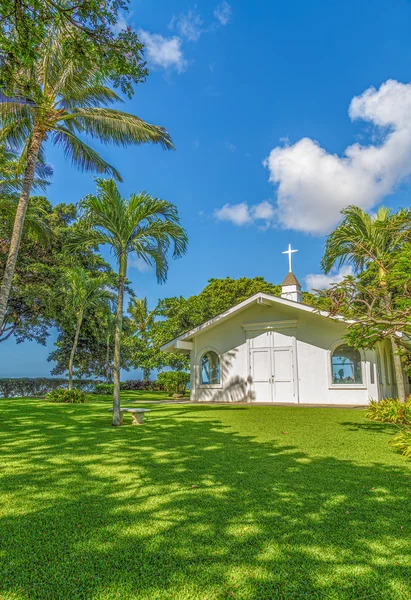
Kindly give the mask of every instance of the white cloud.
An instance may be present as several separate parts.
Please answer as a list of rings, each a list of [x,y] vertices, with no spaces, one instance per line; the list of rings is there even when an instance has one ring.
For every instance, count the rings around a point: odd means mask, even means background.
[[[362,94],[352,99],[349,109],[349,115],[352,120],[361,119],[369,122],[380,129],[381,142],[368,145],[353,144],[347,148],[341,157],[335,154],[330,154],[311,138],[304,138],[293,144],[274,148],[264,163],[269,170],[269,181],[277,185],[277,217],[279,224],[285,228],[317,234],[326,234],[338,223],[341,210],[352,203],[369,211],[411,173],[411,84],[404,84],[389,79],[378,90],[371,86]]]
[[[214,211],[214,215],[217,220],[224,221],[228,221],[238,226],[242,226],[255,223],[260,221],[264,221],[266,227],[270,224],[274,216],[275,212],[272,204],[267,201],[260,202],[262,203],[249,206],[246,202],[231,205],[226,203],[221,209],[217,209]]]
[[[169,38],[164,37],[159,34],[153,34],[140,29],[139,35],[142,42],[144,43],[148,61],[155,67],[167,69],[175,68],[179,74],[186,70],[188,64],[183,55],[181,47],[182,40],[176,36]]]
[[[254,220],[261,220],[272,221],[274,217],[275,213],[274,209],[271,203],[266,200],[262,202],[253,206],[251,210],[252,215]]]
[[[217,5],[214,11],[214,16],[218,22],[222,26],[226,26],[229,22],[231,18],[232,14],[232,9],[229,3],[224,1]]]
[[[203,25],[203,21],[195,5],[194,8],[189,10],[185,13],[181,13],[178,17],[174,16],[170,23],[169,28],[173,30],[176,29],[180,36],[194,42],[198,40],[203,32],[202,25]]]
[[[142,258],[133,254],[131,254],[131,255],[128,262],[129,267],[135,268],[142,273],[145,273],[153,271],[153,267],[145,262]]]
[[[251,222],[249,207],[246,203],[241,203],[233,205],[226,204],[220,209],[216,209],[214,212],[215,217],[219,220],[224,221],[229,221],[236,225],[241,226]]]
[[[231,152],[235,152],[237,148],[235,144],[229,140],[227,138],[224,143],[225,146],[227,150],[228,150]]]
[[[308,274],[305,278],[306,286],[309,291],[315,290],[319,290],[328,288],[334,283],[338,283],[342,281],[345,277],[349,275],[353,275],[353,270],[351,266],[342,266],[339,271],[329,275],[321,274]]]

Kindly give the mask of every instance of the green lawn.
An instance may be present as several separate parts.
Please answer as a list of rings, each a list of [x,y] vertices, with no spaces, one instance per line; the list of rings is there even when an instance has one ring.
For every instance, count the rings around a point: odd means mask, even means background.
[[[144,427],[110,427],[109,398],[95,398],[87,405],[54,405],[42,400],[0,399],[0,446],[1,450],[0,509],[0,599],[26,600],[233,599],[384,599],[411,599],[411,463],[386,444],[397,427],[366,421],[363,410],[285,407],[153,405]],[[127,405],[139,394],[126,393]]]

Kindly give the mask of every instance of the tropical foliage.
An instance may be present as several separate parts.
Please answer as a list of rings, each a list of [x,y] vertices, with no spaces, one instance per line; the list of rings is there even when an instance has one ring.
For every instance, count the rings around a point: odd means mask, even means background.
[[[59,388],[61,389],[56,389],[46,394],[46,400],[53,402],[60,403],[80,404],[86,402],[86,397],[83,391],[76,389],[63,389]]]
[[[84,319],[89,311],[98,315],[110,314],[111,308],[110,304],[114,299],[114,295],[108,288],[109,283],[107,277],[103,275],[92,278],[88,277],[86,271],[80,267],[68,270],[65,274],[57,295],[63,297],[65,314],[70,316],[74,326],[74,335],[68,363],[69,391],[72,387],[74,359],[78,343],[81,327]]]
[[[88,195],[82,203],[82,225],[72,237],[70,245],[75,248],[82,246],[96,247],[102,245],[109,245],[118,265],[118,289],[113,371],[114,377],[113,412],[113,425],[117,426],[121,423],[120,410],[120,385],[121,345],[123,322],[123,306],[128,257],[132,253],[154,267],[158,282],[165,282],[168,270],[168,254],[171,246],[173,258],[178,258],[186,252],[187,236],[180,224],[178,211],[174,205],[162,199],[154,198],[146,193],[132,194],[128,200],[122,197],[114,180],[106,180],[98,179],[97,184],[97,196]]]
[[[332,316],[339,308],[346,314],[350,314],[360,322],[350,327],[349,341],[355,346],[372,346],[378,338],[389,337],[392,345],[398,395],[401,401],[405,402],[405,386],[402,366],[396,331],[403,331],[403,327],[398,327],[393,316],[395,312],[395,295],[391,284],[398,288],[396,281],[392,281],[392,268],[395,264],[397,257],[407,246],[411,240],[411,211],[403,209],[395,213],[384,207],[379,208],[375,215],[370,215],[357,206],[350,206],[341,212],[344,217],[342,222],[327,239],[322,264],[325,273],[329,273],[334,265],[341,265],[347,263],[352,265],[357,278],[348,278],[341,284],[333,286],[330,292],[323,294],[331,300],[333,307]],[[367,337],[363,335],[370,325],[372,330]],[[374,329],[376,324],[379,332]],[[407,312],[406,319],[410,318]]]
[[[71,324],[67,322],[62,300],[55,293],[67,270],[77,266],[85,269],[90,277],[106,274],[115,285],[114,273],[109,265],[102,258],[99,253],[91,249],[80,248],[75,251],[68,251],[66,244],[69,233],[76,225],[77,210],[74,204],[59,204],[54,207],[43,197],[32,197],[29,207],[30,220],[26,220],[26,228],[30,227],[30,221],[37,220],[46,235],[46,239],[39,239],[28,231],[23,237],[2,328],[0,330],[0,343],[12,337],[19,343],[29,340],[45,345],[51,326],[57,327],[60,336],[71,338]],[[13,214],[0,211],[0,272],[4,271],[8,248],[8,243],[13,225]],[[54,374],[66,373],[68,356],[64,360],[64,368]],[[90,370],[84,370],[83,374],[92,374]]]
[[[186,392],[188,384],[190,380],[190,374],[186,372],[182,371],[164,371],[159,374],[157,379],[160,385],[171,395],[184,395]]]
[[[23,81],[34,77],[35,83],[28,91],[21,83],[21,77],[0,104],[0,142],[18,148],[21,154],[17,168],[17,174],[24,173],[23,182],[15,217],[8,255],[0,291],[0,328],[3,322],[18,256],[25,218],[38,162],[44,163],[44,145],[47,140],[62,149],[67,159],[80,170],[109,174],[121,180],[119,172],[83,140],[81,136],[87,136],[105,144],[110,143],[122,146],[133,144],[156,143],[167,149],[173,148],[170,137],[164,128],[146,123],[137,117],[109,107],[113,103],[122,101],[120,97],[107,85],[108,81],[103,77],[96,64],[85,62],[80,65],[67,50],[65,39],[67,32],[63,34],[56,30],[49,30],[47,39],[36,61],[22,73]]]
[[[103,77],[107,77],[128,96],[133,95],[133,85],[145,80],[147,72],[142,56],[142,46],[137,35],[130,26],[122,25],[124,14],[128,9],[128,0],[107,0],[103,3],[99,0],[31,0],[27,2],[20,0],[0,0],[0,84],[2,89],[13,88],[17,79],[24,83],[26,91],[37,84],[35,79],[23,79],[35,63],[39,53],[48,42],[49,30],[58,30],[67,34],[64,38],[65,50],[82,65],[87,64],[95,65]]]

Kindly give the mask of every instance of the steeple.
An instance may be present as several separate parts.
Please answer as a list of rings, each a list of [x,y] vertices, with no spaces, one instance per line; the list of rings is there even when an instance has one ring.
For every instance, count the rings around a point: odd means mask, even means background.
[[[283,254],[288,254],[289,262],[289,271],[284,280],[282,284],[282,290],[281,297],[290,300],[301,303],[302,301],[301,285],[300,284],[292,271],[292,254],[298,251],[292,249],[290,243],[288,246],[288,250],[283,252]]]

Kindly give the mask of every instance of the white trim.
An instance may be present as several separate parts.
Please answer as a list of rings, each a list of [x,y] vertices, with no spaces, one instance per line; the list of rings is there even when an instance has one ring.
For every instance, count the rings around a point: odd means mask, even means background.
[[[173,352],[177,341],[188,341],[199,334],[214,327],[221,322],[228,319],[234,314],[240,312],[253,303],[269,305],[270,304],[277,304],[285,306],[324,317],[331,318],[329,312],[320,310],[310,306],[294,301],[262,293],[258,293],[222,313],[187,332],[179,336],[160,347],[160,351]],[[337,315],[332,317],[333,320],[345,323],[354,323],[355,321],[347,319],[341,316]]]
[[[345,340],[339,340],[333,343],[329,348],[327,354],[329,389],[332,390],[340,389],[347,390],[359,390],[368,389],[367,380],[367,372],[366,367],[365,354],[362,349],[357,349],[360,354],[361,361],[361,367],[362,383],[344,384],[333,384],[332,361],[332,354],[339,346],[344,345],[349,345]]]
[[[298,325],[298,320],[296,319],[294,320],[286,320],[266,322],[254,323],[248,323],[241,325],[245,331],[264,331],[276,329],[294,328]]]

